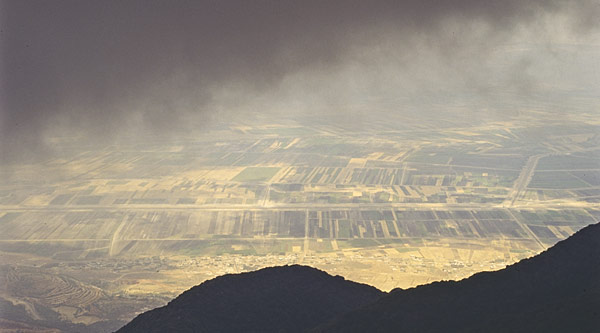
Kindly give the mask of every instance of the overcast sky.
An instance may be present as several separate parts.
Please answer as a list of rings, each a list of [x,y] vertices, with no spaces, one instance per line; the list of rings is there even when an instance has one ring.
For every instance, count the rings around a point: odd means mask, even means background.
[[[415,100],[424,94],[438,91],[476,94],[484,101],[498,89],[521,95],[534,95],[538,90],[573,89],[579,82],[596,92],[600,81],[598,32],[600,2],[591,0],[573,1],[508,0],[504,1],[462,0],[433,1],[415,0],[385,1],[250,1],[246,0],[226,1],[51,1],[1,0],[0,11],[0,155],[5,161],[19,156],[48,153],[53,147],[48,138],[58,135],[79,135],[91,140],[137,133],[175,134],[195,119],[194,128],[208,128],[215,119],[252,112],[308,112],[325,106],[367,100]],[[330,112],[344,112],[343,106]]]

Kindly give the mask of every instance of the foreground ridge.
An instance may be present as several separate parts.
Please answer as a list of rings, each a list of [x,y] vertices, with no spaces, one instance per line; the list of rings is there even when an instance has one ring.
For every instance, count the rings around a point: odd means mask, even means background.
[[[317,328],[314,332],[342,332],[355,331],[386,332],[484,332],[597,332],[600,327],[600,223],[586,227],[567,239],[536,256],[519,262],[499,271],[479,273],[458,282],[438,282],[402,291],[393,292],[371,305],[345,314]]]
[[[141,314],[118,332],[153,332],[166,331],[189,332],[394,332],[402,331],[409,332],[562,332],[566,331],[593,332],[600,328],[600,223],[583,228],[572,236],[540,254],[495,272],[482,272],[460,281],[437,282],[405,290],[395,290],[388,294],[370,286],[349,281],[339,276],[332,276],[315,268],[297,265],[266,268],[254,272],[222,276],[205,282],[185,292],[165,306]]]
[[[322,271],[308,266],[293,265],[267,268],[248,273],[224,275],[205,282],[185,292],[165,306],[144,313],[122,328],[118,332],[300,332],[311,328],[336,316],[377,300],[385,293],[373,287],[345,280],[342,276],[332,276]]]

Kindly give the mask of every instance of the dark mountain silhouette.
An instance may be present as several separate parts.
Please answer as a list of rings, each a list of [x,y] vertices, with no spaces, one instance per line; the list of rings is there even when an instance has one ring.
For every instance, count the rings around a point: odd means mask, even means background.
[[[141,314],[117,332],[301,332],[314,327],[336,316],[372,302],[386,294],[373,287],[349,281],[339,276],[332,276],[320,270],[306,266],[295,265],[268,268],[249,273],[222,276],[205,282],[183,293],[167,305]]]
[[[600,332],[600,223],[589,226],[537,256],[523,260],[500,271],[480,273],[459,282],[439,282],[402,291],[393,292],[373,304],[343,315],[313,331],[320,332]]]
[[[156,331],[187,332],[296,332],[301,331],[330,332],[600,332],[600,224],[595,224],[585,228],[541,254],[498,271],[480,273],[458,282],[438,282],[406,290],[396,290],[386,294],[372,287],[347,281],[310,267],[296,265],[263,269],[255,272],[218,277],[189,290],[165,306],[140,315],[119,332],[149,332]]]

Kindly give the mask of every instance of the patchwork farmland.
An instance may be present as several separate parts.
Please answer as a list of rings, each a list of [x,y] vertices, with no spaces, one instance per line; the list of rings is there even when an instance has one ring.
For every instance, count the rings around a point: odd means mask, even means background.
[[[177,293],[214,276],[281,264],[304,263],[383,289],[404,288],[443,279],[461,279],[479,271],[494,270],[536,254],[600,218],[600,123],[583,113],[579,118],[557,124],[549,115],[544,121],[516,118],[509,122],[474,123],[467,130],[451,119],[446,119],[447,127],[423,127],[422,122],[377,122],[357,128],[345,126],[344,122],[316,125],[307,120],[230,124],[205,135],[180,141],[132,143],[118,146],[81,148],[75,145],[60,158],[50,159],[40,166],[24,165],[3,169],[0,185],[0,254],[2,258],[2,280],[11,286],[1,291],[5,304],[23,304],[29,309],[46,309],[73,323],[92,324],[117,315],[125,321],[146,308],[161,305]],[[66,291],[61,298],[52,293],[52,288]],[[548,134],[541,139],[530,132]]]

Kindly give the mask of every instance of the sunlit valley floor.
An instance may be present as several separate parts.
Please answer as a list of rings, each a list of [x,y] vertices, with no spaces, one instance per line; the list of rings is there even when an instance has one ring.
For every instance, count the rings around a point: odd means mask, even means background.
[[[421,120],[397,119],[348,124],[332,121],[315,125],[311,119],[258,119],[253,122],[225,123],[190,139],[155,140],[85,149],[65,142],[64,157],[53,158],[41,164],[21,165],[3,169],[0,186],[0,253],[3,314],[12,313],[11,320],[27,316],[33,320],[96,324],[98,330],[115,329],[141,311],[162,305],[185,289],[219,275],[291,263],[308,265],[386,290],[405,288],[438,280],[461,279],[479,271],[494,270],[536,254],[600,218],[600,122],[592,114],[575,114],[566,119],[539,112],[514,114],[506,120],[465,123],[465,119],[437,119],[436,126],[421,125]]]

